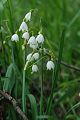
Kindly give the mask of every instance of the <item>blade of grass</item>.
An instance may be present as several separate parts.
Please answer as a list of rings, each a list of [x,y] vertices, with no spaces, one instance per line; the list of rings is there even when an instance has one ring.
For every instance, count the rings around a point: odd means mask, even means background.
[[[68,29],[75,23],[78,17],[80,17],[80,9],[72,19],[68,25]]]
[[[50,95],[47,107],[46,114],[50,114],[51,108],[53,97],[53,93],[56,86],[56,82],[58,79],[59,72],[60,68],[60,64],[62,59],[62,55],[64,46],[65,34],[66,30],[64,26],[62,32],[61,36],[59,48],[58,61],[57,60],[54,72],[54,81],[52,81],[52,86],[51,95]],[[65,3],[63,0],[63,20],[64,22],[65,14]],[[53,80],[53,76],[52,74],[52,78]]]
[[[12,6],[11,0],[7,0],[8,6],[9,14],[8,18],[9,16],[10,27],[11,33],[14,34],[14,26],[12,14],[12,8],[11,10]],[[14,57],[14,46],[12,42],[11,41],[12,54],[12,62],[15,63],[14,60],[15,62]]]
[[[80,102],[78,102],[78,103],[71,107],[68,111],[64,117],[64,120],[66,119],[66,117],[72,110],[77,108],[80,107]]]

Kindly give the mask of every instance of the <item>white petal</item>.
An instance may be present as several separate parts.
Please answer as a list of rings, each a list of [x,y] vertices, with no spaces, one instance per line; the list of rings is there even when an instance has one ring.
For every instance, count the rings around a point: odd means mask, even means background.
[[[27,13],[25,16],[26,22],[29,21],[30,21],[31,17],[31,12]]]
[[[39,53],[34,53],[33,56],[34,59],[37,60],[39,59]]]
[[[28,42],[28,44],[36,44],[37,43],[35,37],[33,36],[31,36]]]
[[[11,38],[12,41],[19,41],[19,38],[17,34],[14,34]]]
[[[38,70],[38,66],[37,65],[33,65],[32,68],[32,72],[37,72]]]
[[[36,41],[39,43],[43,43],[44,42],[44,38],[42,34],[40,34],[36,37]]]
[[[24,38],[26,40],[30,39],[29,38],[29,34],[30,33],[26,32],[24,34],[23,32],[22,38]]]
[[[34,59],[32,55],[32,53],[31,53],[27,55],[27,60],[29,61],[33,61]]]
[[[47,70],[55,69],[54,68],[54,63],[52,61],[48,61],[47,64]]]
[[[30,48],[37,49],[38,48],[38,44],[30,44]]]
[[[20,26],[19,31],[26,32],[24,31],[28,31],[28,27],[26,23],[24,22],[22,22]]]

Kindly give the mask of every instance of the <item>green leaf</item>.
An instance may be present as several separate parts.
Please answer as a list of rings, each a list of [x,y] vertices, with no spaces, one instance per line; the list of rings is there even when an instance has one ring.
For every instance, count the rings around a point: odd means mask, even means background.
[[[12,63],[12,64],[10,64],[10,66],[8,67],[5,78],[3,80],[4,80],[3,90],[6,91],[10,93],[12,92],[12,90],[15,90],[13,91],[14,95],[17,98],[17,92],[19,96],[21,93],[19,88],[21,88],[22,82],[21,80],[22,80],[22,77],[19,71],[19,70],[15,64]],[[19,87],[18,84],[19,84]],[[20,83],[20,84],[19,83]],[[19,92],[18,91],[19,91]]]
[[[5,91],[9,92],[10,79],[12,82],[13,78],[12,75],[13,77],[13,64],[10,64],[10,65],[7,70],[6,74],[6,78],[4,82],[3,89]],[[12,86],[11,87],[12,89]]]
[[[1,0],[1,1],[4,5],[7,1],[8,0]]]
[[[41,116],[37,116],[37,120],[42,120],[40,119],[44,120],[42,119],[52,120],[56,120],[52,117],[54,116],[43,115],[39,115]]]
[[[4,8],[2,2],[0,2],[0,14],[1,14]]]
[[[0,15],[4,9],[4,4],[8,1],[6,0],[1,0],[0,3]]]
[[[32,120],[37,120],[37,105],[35,97],[31,94],[28,94],[28,97],[30,101],[32,113]]]

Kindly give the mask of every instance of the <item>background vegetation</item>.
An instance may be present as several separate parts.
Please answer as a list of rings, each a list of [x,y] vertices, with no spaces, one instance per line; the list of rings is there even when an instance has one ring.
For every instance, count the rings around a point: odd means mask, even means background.
[[[15,59],[15,61],[16,67],[13,63],[12,58],[12,54],[11,37],[20,25],[24,16],[30,10],[35,8],[30,25],[31,23],[32,28],[35,32],[36,34],[40,29],[42,25],[42,27],[43,33],[46,39],[45,42],[45,47],[50,50],[58,61],[57,66],[54,90],[53,95],[52,94],[53,99],[51,107],[51,111],[46,114],[46,107],[48,104],[48,100],[49,96],[51,93],[51,87],[52,83],[51,78],[52,73],[48,71],[47,72],[45,67],[44,70],[44,88],[43,86],[44,92],[43,111],[43,115],[40,115],[39,109],[40,95],[40,83],[41,73],[36,74],[32,75],[30,69],[26,72],[26,94],[27,102],[26,100],[27,106],[26,104],[27,111],[26,109],[26,114],[29,120],[36,120],[36,116],[37,114],[37,119],[41,119],[45,118],[49,120],[80,120],[80,95],[79,97],[80,89],[80,70],[72,69],[61,64],[60,66],[60,64],[61,60],[68,64],[68,65],[72,65],[78,67],[79,69],[80,63],[80,0],[15,0],[0,0],[0,89],[5,91],[7,92],[19,102],[19,106],[22,108],[21,104],[22,88],[22,76],[24,63],[23,60],[23,52],[21,48],[21,42],[18,43],[20,44],[15,43],[13,44],[13,48]],[[3,111],[5,119],[8,120],[16,120],[20,119],[20,118],[15,111],[13,107],[9,104],[0,96],[0,111]]]

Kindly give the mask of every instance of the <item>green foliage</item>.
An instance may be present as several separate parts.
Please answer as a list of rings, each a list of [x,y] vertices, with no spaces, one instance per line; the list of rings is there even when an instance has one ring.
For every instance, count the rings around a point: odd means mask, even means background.
[[[79,120],[80,118],[80,101],[80,95],[79,97],[80,89],[80,73],[71,69],[67,67],[62,66],[61,63],[62,60],[66,62],[68,63],[66,64],[71,64],[78,67],[80,66],[80,0],[25,0],[0,0],[0,87],[3,91],[7,92],[18,101],[19,99],[20,103],[20,108],[23,109],[22,104],[23,98],[25,99],[24,102],[24,106],[26,109],[25,115],[26,114],[30,120],[46,120],[44,119],[51,120],[57,120],[61,119],[68,120]],[[50,58],[43,57],[38,61],[34,63],[39,63],[43,60],[43,95],[43,104],[42,108],[43,108],[42,114],[40,114],[40,86],[41,84],[39,80],[41,80],[41,71],[37,74],[31,75],[31,69],[32,63],[25,72],[24,78],[24,82],[25,86],[23,89],[24,97],[22,97],[23,71],[25,62],[23,57],[24,57],[22,48],[22,44],[24,44],[20,33],[19,32],[20,39],[19,43],[11,43],[11,37],[19,27],[25,14],[32,9],[33,9],[31,22],[29,23],[28,24],[31,31],[29,36],[37,34],[41,29],[45,37],[45,43],[44,47],[46,47],[49,51],[49,53],[54,60],[55,62],[55,70],[53,75],[52,77],[52,72],[46,71],[44,59],[45,59],[45,61],[49,60]],[[9,106],[9,109],[6,108],[5,111],[6,120],[18,120],[20,116],[17,116],[13,106]],[[25,54],[30,53],[30,52],[29,48]],[[0,105],[2,104],[1,100],[3,99],[1,97],[0,99]],[[58,59],[57,63],[54,58]],[[41,64],[39,64],[40,69],[41,69]],[[30,107],[28,110],[28,105],[30,105]]]
[[[30,101],[31,107],[32,120],[37,120],[37,116],[38,112],[37,109],[37,105],[36,100],[34,96],[30,94],[28,94],[28,97]]]

